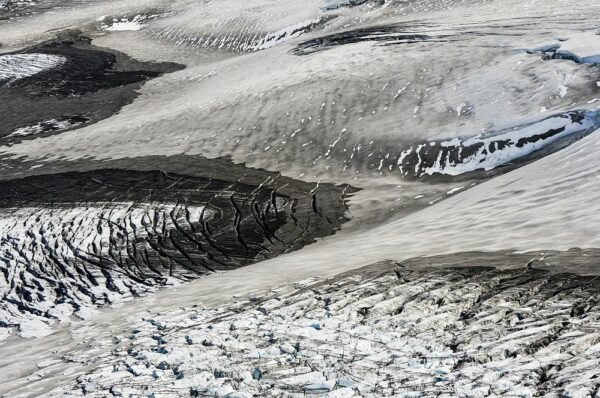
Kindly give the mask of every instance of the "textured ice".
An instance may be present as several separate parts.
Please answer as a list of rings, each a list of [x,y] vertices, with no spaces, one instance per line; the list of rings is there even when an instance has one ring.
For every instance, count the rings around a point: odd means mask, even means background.
[[[328,2],[323,6],[320,8],[324,11],[328,11],[337,9],[341,7],[350,7],[360,5],[365,3],[369,0],[336,0],[334,1],[330,1]]]
[[[481,169],[490,170],[500,166],[525,157],[562,140],[569,138],[573,141],[593,132],[600,127],[600,110],[591,110],[583,113],[570,113],[552,116],[537,122],[499,132],[477,136],[462,140],[457,138],[442,142],[431,141],[403,151],[398,157],[397,164],[400,172],[405,175],[413,174],[418,176],[438,174],[459,175]],[[430,161],[435,158],[434,162]]]
[[[60,66],[66,61],[64,57],[56,55],[46,54],[10,54],[0,55],[0,86],[11,83],[16,81]]]
[[[139,30],[144,26],[139,22],[139,16],[130,21],[126,20],[116,21],[106,28],[107,31],[134,31]]]
[[[19,7],[24,7],[31,6],[36,4],[38,0],[0,0],[0,11],[9,10],[12,8]]]
[[[47,131],[59,131],[76,127],[82,124],[82,122],[74,121],[67,119],[57,120],[59,119],[50,119],[33,125],[20,128],[14,131],[6,136],[7,138],[16,137],[24,137],[38,134]]]
[[[66,393],[58,389],[48,396],[84,396],[101,397],[116,393],[137,396],[152,394],[163,397],[198,396],[254,396],[277,397],[332,396],[378,397],[383,396],[592,396],[600,386],[597,380],[598,355],[598,310],[591,302],[598,296],[598,284],[592,279],[553,275],[533,270],[498,271],[492,268],[417,270],[391,264],[380,270],[376,267],[327,281],[313,281],[295,289],[287,287],[285,293],[270,292],[253,299],[218,308],[188,308],[151,318],[140,319],[125,333],[113,341],[111,354],[92,360],[94,369],[69,386]],[[70,357],[72,361],[87,361],[79,353]]]
[[[600,40],[598,40],[598,32],[587,31],[575,32],[567,37],[563,38],[558,42],[526,50],[528,52],[542,54],[546,60],[567,60],[582,64],[596,65],[600,64]]]
[[[152,232],[152,228],[143,228],[157,223],[171,229],[175,220],[164,216],[177,211],[177,204],[159,206],[129,203],[98,203],[89,206],[71,207],[58,206],[54,209],[23,207],[4,212],[0,221],[0,232],[4,249],[0,266],[0,295],[4,298],[0,308],[0,318],[5,325],[18,326],[22,337],[36,337],[50,333],[49,323],[68,321],[73,315],[83,319],[100,304],[114,304],[157,289],[155,281],[132,277],[131,271],[114,269],[109,264],[102,264],[101,256],[107,257],[127,255],[129,240],[137,240]],[[89,267],[83,274],[77,261],[85,259],[98,267]],[[203,213],[203,208],[196,206],[188,211],[193,214]],[[28,285],[36,286],[35,293],[26,293]],[[179,284],[180,280],[170,279],[165,285]],[[46,258],[50,250],[55,261],[51,263]],[[211,217],[208,209],[205,216]],[[77,228],[68,228],[74,224]]]

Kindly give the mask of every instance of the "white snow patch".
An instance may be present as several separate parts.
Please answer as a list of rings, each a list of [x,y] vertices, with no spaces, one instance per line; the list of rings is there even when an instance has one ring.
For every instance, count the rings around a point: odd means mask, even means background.
[[[26,338],[33,338],[44,337],[49,335],[53,333],[52,328],[46,323],[42,321],[33,319],[21,322],[19,328],[19,336]]]
[[[140,15],[136,15],[133,19],[129,20],[130,19],[113,20],[113,22],[110,26],[104,25],[102,29],[109,31],[136,31],[140,30],[145,26],[142,22],[146,18]]]
[[[462,187],[457,187],[452,189],[447,192],[447,195],[451,195],[460,191],[464,189],[464,187],[460,186]]]

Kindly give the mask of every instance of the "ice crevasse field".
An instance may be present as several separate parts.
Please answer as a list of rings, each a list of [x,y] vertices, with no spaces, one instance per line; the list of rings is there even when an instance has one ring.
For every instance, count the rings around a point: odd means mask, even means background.
[[[343,0],[193,0],[0,0],[0,396],[130,396],[139,397],[216,396],[524,396],[599,397],[598,254],[600,247],[600,1],[533,0]]]

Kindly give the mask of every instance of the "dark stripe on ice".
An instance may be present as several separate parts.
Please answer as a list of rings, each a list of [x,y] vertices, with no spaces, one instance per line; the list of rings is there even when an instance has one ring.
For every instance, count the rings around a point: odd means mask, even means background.
[[[301,248],[318,238],[333,234],[347,219],[346,195],[355,191],[347,186],[317,185],[283,177],[277,174],[233,164],[224,158],[211,160],[192,156],[160,157],[159,156],[107,162],[84,160],[78,162],[47,164],[57,173],[14,178],[0,182],[0,213],[5,233],[1,237],[0,283],[9,287],[0,307],[13,314],[21,313],[24,318],[53,318],[52,312],[40,311],[36,308],[52,308],[61,303],[69,303],[75,312],[80,308],[110,303],[122,296],[138,295],[174,280],[184,281],[218,270],[230,270]],[[19,323],[14,319],[0,319],[5,324]],[[32,280],[40,281],[40,285],[31,285]],[[69,171],[80,167],[86,171]]]
[[[400,44],[405,44],[432,41],[444,41],[448,36],[443,35],[433,36],[421,34],[408,33],[412,30],[409,25],[403,24],[395,24],[370,27],[346,31],[319,37],[300,43],[289,52],[295,55],[305,55],[339,46],[362,42],[379,42],[387,45]]]

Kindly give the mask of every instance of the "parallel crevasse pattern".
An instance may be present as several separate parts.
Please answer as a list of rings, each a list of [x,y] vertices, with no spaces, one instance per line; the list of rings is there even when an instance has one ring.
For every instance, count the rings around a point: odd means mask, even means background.
[[[84,318],[97,305],[116,302],[125,297],[135,296],[163,285],[189,280],[207,273],[232,269],[299,248],[314,241],[315,237],[332,234],[346,219],[342,188],[317,187],[284,179],[280,183],[273,175],[257,186],[241,182],[170,174],[158,171],[138,172],[123,170],[96,170],[83,173],[66,173],[31,177],[2,183],[0,231],[0,268],[2,304],[0,311],[0,320],[4,326],[23,326],[21,320],[63,319],[74,313]]]

